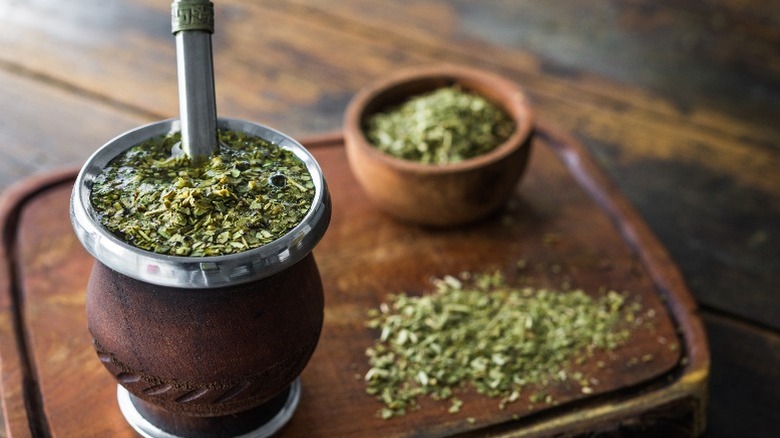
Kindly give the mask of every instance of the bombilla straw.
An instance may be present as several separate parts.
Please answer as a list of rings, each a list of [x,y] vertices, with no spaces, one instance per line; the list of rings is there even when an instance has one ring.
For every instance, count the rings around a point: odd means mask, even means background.
[[[195,162],[202,161],[217,151],[218,146],[216,124],[217,120],[211,36],[214,30],[214,19],[213,4],[208,0],[174,0],[171,6],[172,32],[175,36],[177,60],[178,86],[182,142],[181,146],[185,153]]]

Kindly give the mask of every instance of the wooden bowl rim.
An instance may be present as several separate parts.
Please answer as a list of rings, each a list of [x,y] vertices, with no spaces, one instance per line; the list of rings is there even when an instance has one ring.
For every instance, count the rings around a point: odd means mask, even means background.
[[[380,79],[359,90],[347,106],[344,122],[344,131],[347,142],[351,141],[356,149],[362,153],[393,168],[414,174],[446,174],[470,171],[500,161],[522,147],[527,147],[528,139],[532,134],[534,124],[532,111],[526,93],[518,84],[498,74],[475,68],[448,64],[442,65],[407,68]],[[395,103],[400,103],[415,95],[453,84],[462,84],[464,88],[482,96],[506,111],[516,124],[515,130],[508,139],[489,152],[455,163],[442,165],[419,162],[395,157],[379,150],[365,137],[362,126],[365,117]],[[398,90],[411,86],[419,86],[421,91],[400,94],[391,98],[391,103],[374,108],[376,102],[390,96]]]

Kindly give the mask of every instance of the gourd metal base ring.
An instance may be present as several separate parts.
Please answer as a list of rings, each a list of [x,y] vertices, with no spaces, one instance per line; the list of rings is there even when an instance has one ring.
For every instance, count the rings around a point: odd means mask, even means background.
[[[280,410],[266,422],[255,429],[232,438],[268,438],[280,431],[291,419],[298,406],[301,395],[301,389],[300,378],[296,378],[290,386],[286,400]],[[164,431],[143,417],[133,403],[129,392],[122,385],[117,385],[117,396],[120,409],[124,417],[136,432],[145,438],[188,438]]]

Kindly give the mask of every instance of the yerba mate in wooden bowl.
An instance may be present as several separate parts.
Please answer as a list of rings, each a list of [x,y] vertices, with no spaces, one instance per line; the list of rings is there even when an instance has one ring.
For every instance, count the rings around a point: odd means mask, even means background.
[[[301,394],[298,377],[318,344],[324,309],[322,284],[312,251],[328,228],[331,206],[323,174],[311,154],[292,138],[261,125],[234,119],[218,119],[221,149],[201,165],[184,163],[174,147],[180,127],[178,120],[161,121],[124,133],[106,144],[88,159],[77,178],[71,200],[71,220],[79,240],[95,259],[86,298],[88,328],[100,361],[119,383],[119,405],[131,425],[145,436],[238,436],[289,420]]]
[[[496,74],[467,67],[445,65],[405,70],[365,87],[351,101],[346,112],[344,124],[345,141],[350,167],[367,195],[378,208],[403,221],[432,226],[456,226],[479,220],[497,211],[510,196],[524,171],[530,151],[533,128],[533,117],[526,96],[516,84]]]

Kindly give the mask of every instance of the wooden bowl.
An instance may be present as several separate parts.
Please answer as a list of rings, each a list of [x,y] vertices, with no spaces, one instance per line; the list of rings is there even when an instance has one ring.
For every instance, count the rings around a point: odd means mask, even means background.
[[[357,180],[373,203],[380,209],[400,220],[428,226],[450,226],[461,225],[481,219],[498,210],[512,193],[524,171],[529,155],[533,130],[533,117],[526,95],[515,83],[495,74],[467,67],[447,65],[405,70],[370,85],[358,92],[350,102],[345,114],[344,127],[345,144],[350,166]],[[443,165],[427,164],[397,158],[382,152],[372,145],[364,134],[365,121],[372,115],[420,94],[456,84],[465,90],[480,95],[503,109],[516,123],[515,131],[506,141],[487,153],[456,163]]]

